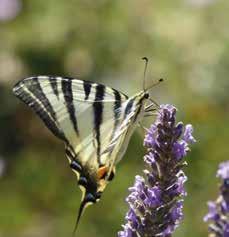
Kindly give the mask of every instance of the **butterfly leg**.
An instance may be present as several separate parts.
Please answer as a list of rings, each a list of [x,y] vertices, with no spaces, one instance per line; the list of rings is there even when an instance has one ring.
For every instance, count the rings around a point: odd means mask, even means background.
[[[159,105],[154,103],[153,101],[151,104],[150,102],[150,104],[146,106],[144,110],[145,110],[145,112],[155,111],[159,111]]]
[[[140,122],[138,123],[139,127],[140,127],[145,131],[143,132],[148,132],[149,131],[148,128],[144,127]]]
[[[147,112],[147,110],[152,110],[153,108],[152,107],[156,105],[153,103],[151,103],[145,107],[145,111]],[[153,109],[156,110],[156,108]]]
[[[158,114],[159,112],[160,114],[160,106],[150,98],[150,100],[152,103],[146,106],[145,109],[145,113],[144,117],[154,116]],[[154,112],[156,113],[153,113]]]
[[[144,117],[150,117],[158,115],[158,112],[148,111],[144,114]]]
[[[151,98],[148,99],[153,103],[151,104],[154,104],[158,110],[160,107],[160,105],[155,101]]]

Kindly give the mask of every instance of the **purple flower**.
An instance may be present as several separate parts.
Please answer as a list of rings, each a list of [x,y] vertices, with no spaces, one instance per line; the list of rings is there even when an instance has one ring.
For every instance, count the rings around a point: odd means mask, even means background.
[[[193,130],[193,128],[191,124],[189,124],[185,126],[184,137],[183,135],[184,140],[188,143],[195,143],[196,141],[194,137],[192,136]]]
[[[204,220],[205,222],[210,220],[214,221],[218,221],[219,219],[219,215],[217,210],[217,206],[216,203],[215,203],[211,201],[209,201],[208,204],[209,213],[204,217]]]
[[[217,172],[217,177],[219,177],[223,180],[229,179],[229,161],[228,161],[221,163],[219,166],[219,168]]]
[[[209,212],[207,214],[204,218],[205,222],[209,221],[210,222],[209,227],[209,236],[214,237],[229,237],[229,161],[227,161],[220,164],[216,176],[220,178],[221,179],[220,192],[219,196],[216,201],[212,201],[208,202],[208,208]]]
[[[118,237],[153,237],[151,236],[167,237],[171,236],[181,220],[183,216],[182,207],[183,209],[183,198],[186,194],[184,187],[187,178],[181,169],[185,164],[184,158],[189,150],[189,144],[195,142],[195,140],[192,135],[193,130],[191,125],[186,125],[185,128],[182,122],[176,123],[175,119],[176,113],[176,108],[171,105],[161,105],[155,122],[151,127],[145,137],[144,144],[148,151],[144,158],[147,168],[143,171],[145,176],[146,177],[136,176],[134,186],[129,189],[130,193],[126,200],[130,208],[125,218],[126,222],[123,226],[123,230],[118,233]]]
[[[224,237],[228,237],[229,235],[229,223],[226,223],[223,234]]]
[[[5,21],[14,19],[17,16],[21,9],[21,1],[19,0],[0,0],[0,21]]]

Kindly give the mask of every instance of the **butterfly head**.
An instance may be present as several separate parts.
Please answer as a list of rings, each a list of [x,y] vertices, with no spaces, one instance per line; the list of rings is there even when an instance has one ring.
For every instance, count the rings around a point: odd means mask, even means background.
[[[134,108],[140,104],[144,104],[145,103],[150,99],[150,95],[148,90],[143,90],[141,91],[129,99],[132,99],[133,101],[134,106],[132,107]]]
[[[148,97],[150,96],[148,91],[144,91],[144,98],[146,99],[150,98]]]

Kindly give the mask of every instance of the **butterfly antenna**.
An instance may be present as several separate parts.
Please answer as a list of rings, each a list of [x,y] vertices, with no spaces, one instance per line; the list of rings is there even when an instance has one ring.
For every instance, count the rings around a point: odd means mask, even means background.
[[[152,85],[145,89],[146,90],[148,90],[155,86],[156,86],[165,80],[162,78],[161,78],[156,82],[152,84]]]
[[[148,64],[148,60],[149,61],[147,57],[144,57],[141,59],[145,61],[145,65],[143,79],[143,89],[145,92],[146,88],[145,86],[147,85],[145,85],[146,83],[146,73]]]
[[[85,201],[85,199],[81,202],[80,207],[78,213],[77,219],[75,225],[72,236],[73,237],[75,236],[78,226],[84,210],[85,208],[85,204],[86,206],[87,201]]]
[[[162,78],[161,78],[156,82],[152,84],[152,85],[145,89],[147,90],[147,91],[153,87],[159,84],[165,80]],[[149,106],[151,107],[153,104],[156,105],[156,109],[157,111],[160,107],[158,103],[151,98],[148,99],[153,103]]]

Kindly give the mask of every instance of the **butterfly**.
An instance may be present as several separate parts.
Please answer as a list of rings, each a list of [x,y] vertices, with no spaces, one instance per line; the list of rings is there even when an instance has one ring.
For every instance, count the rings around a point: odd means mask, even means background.
[[[74,231],[74,234],[77,227],[81,216],[86,206],[98,202],[106,186],[115,177],[115,168],[117,164],[123,156],[127,148],[130,138],[139,122],[146,116],[151,116],[155,108],[155,103],[149,96],[148,90],[145,89],[130,97],[119,91],[104,85],[88,81],[65,77],[43,76],[37,76],[24,79],[16,84],[13,88],[13,93],[26,104],[33,109],[55,136],[63,141],[65,146],[65,152],[71,168],[76,175],[78,180],[78,184],[82,191],[82,198]]]

